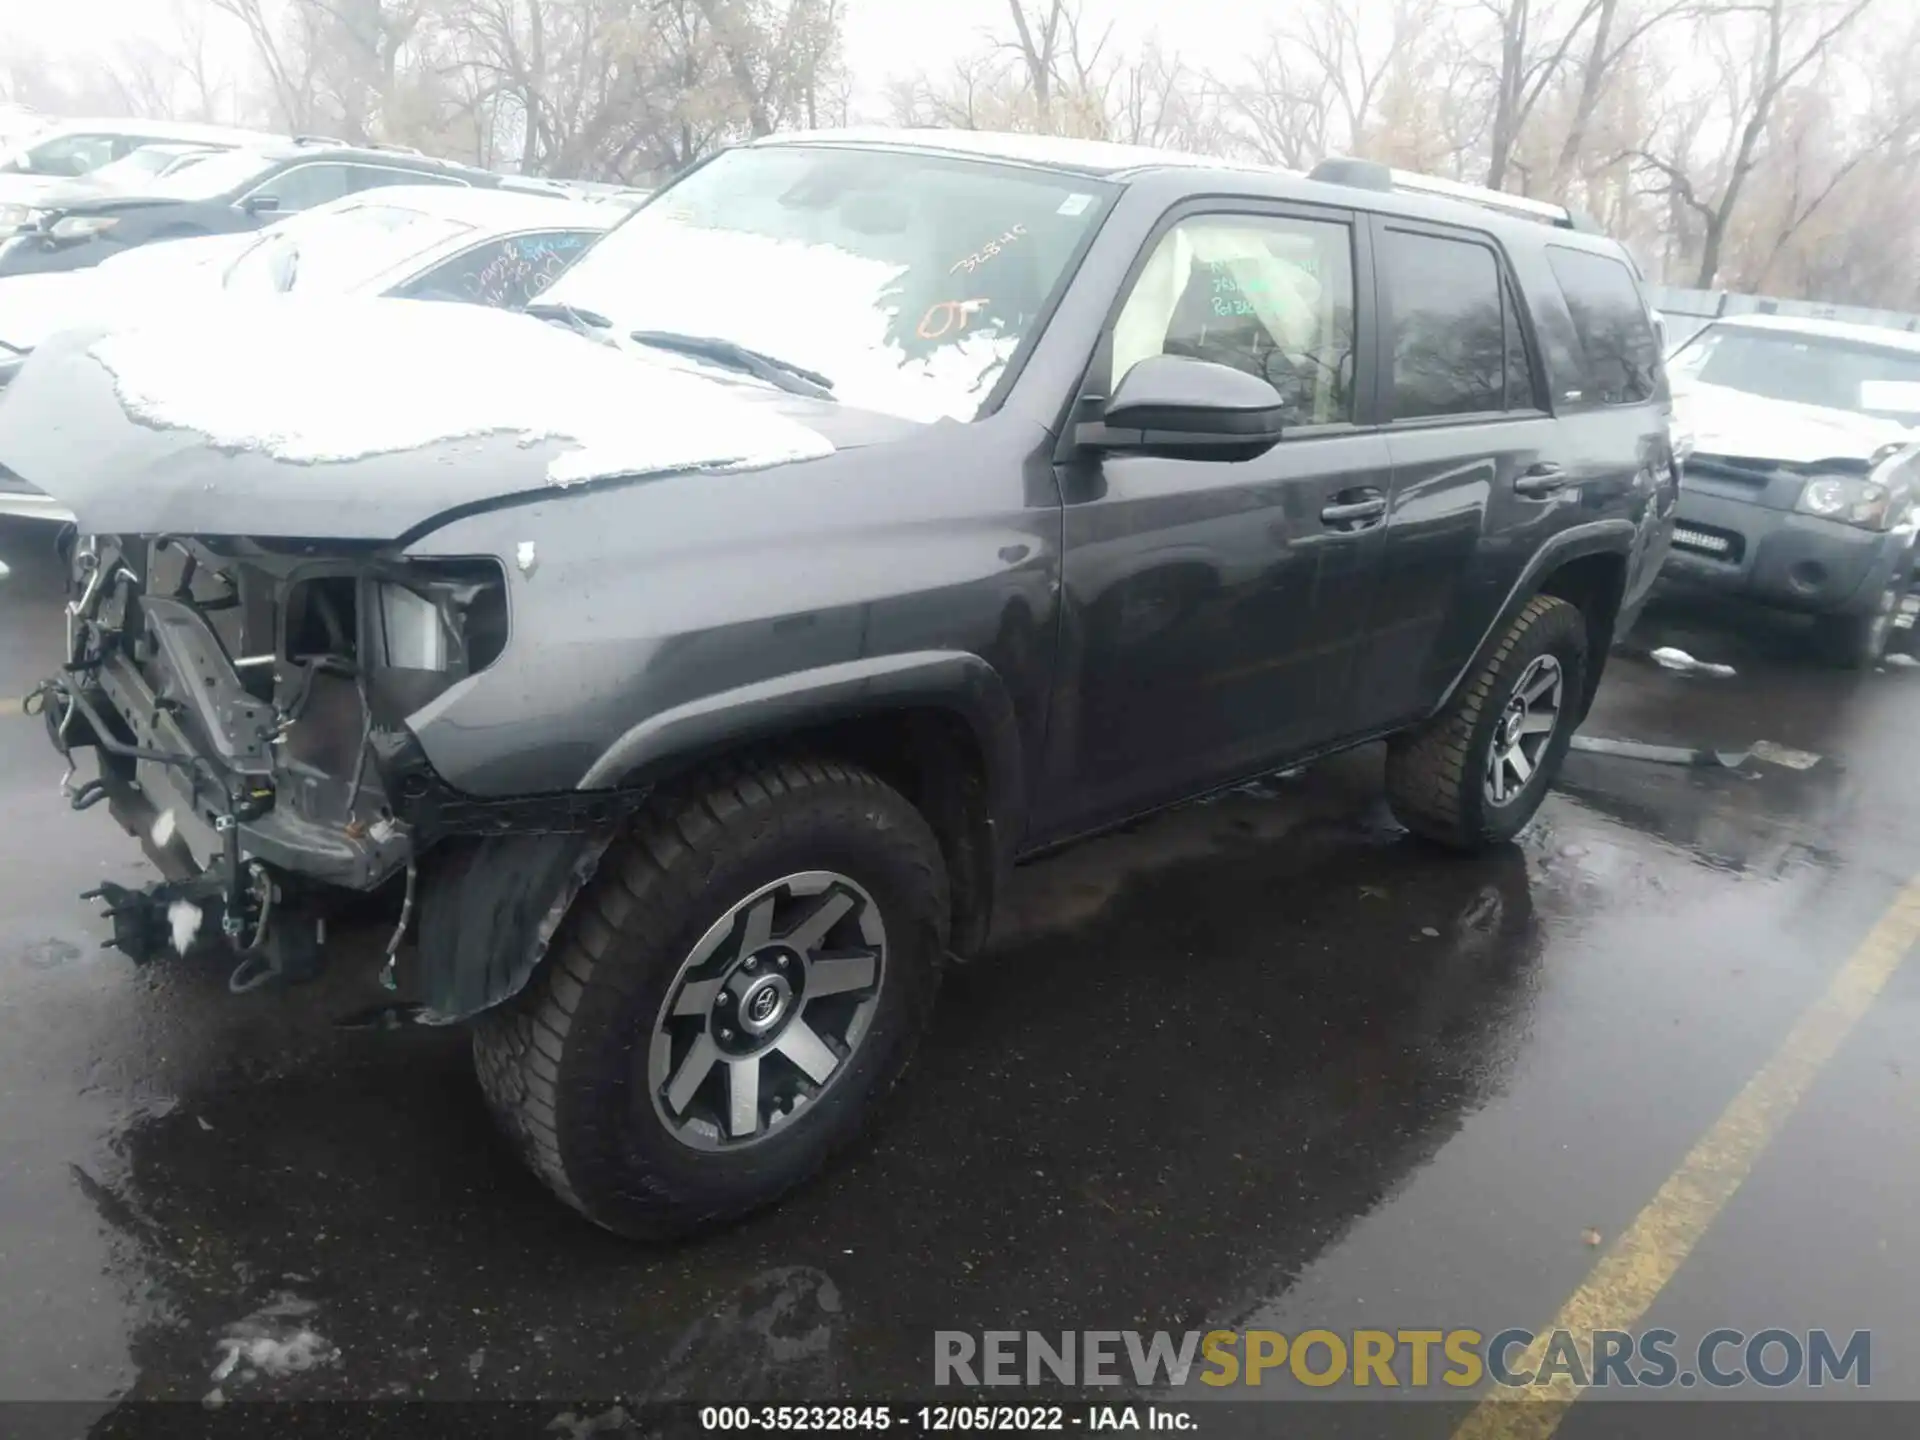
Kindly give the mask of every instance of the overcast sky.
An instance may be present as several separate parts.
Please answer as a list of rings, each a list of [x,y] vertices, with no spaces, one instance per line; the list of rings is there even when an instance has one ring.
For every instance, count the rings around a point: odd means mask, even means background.
[[[955,58],[978,50],[984,26],[1008,33],[1006,0],[851,0],[845,32],[847,59],[864,98],[877,94],[887,78],[921,69],[943,72]],[[142,34],[163,38],[173,32],[172,0],[0,0],[0,41],[75,59],[103,51]],[[1084,0],[1089,26],[1115,22],[1117,37],[1134,43],[1156,29],[1164,42],[1198,64],[1216,64],[1246,49],[1274,8],[1261,0]]]

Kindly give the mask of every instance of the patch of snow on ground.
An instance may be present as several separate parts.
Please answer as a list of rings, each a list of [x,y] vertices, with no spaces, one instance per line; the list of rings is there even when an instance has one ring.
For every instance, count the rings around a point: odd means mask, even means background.
[[[193,325],[139,324],[95,340],[88,353],[110,372],[128,413],[155,426],[198,432],[218,449],[263,452],[281,460],[317,464],[409,451],[444,440],[511,434],[525,444],[556,440],[567,447],[548,464],[548,480],[563,485],[616,476],[701,468],[747,468],[830,455],[833,444],[808,427],[736,396],[692,373],[593,342],[544,321],[476,306],[330,297],[273,307],[214,304]]]
[[[229,1327],[215,1343],[220,1358],[210,1377],[217,1384],[235,1376],[244,1381],[263,1376],[276,1379],[334,1363],[339,1357],[338,1349],[304,1322],[317,1308],[313,1302],[282,1292],[261,1309]]]

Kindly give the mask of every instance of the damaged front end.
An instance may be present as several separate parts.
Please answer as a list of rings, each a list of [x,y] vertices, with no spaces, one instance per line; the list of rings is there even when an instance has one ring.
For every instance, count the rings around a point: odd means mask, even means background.
[[[423,706],[493,664],[509,641],[509,601],[498,560],[401,560],[374,547],[164,536],[85,536],[73,544],[66,664],[30,697],[70,767],[64,784],[76,810],[104,802],[162,874],[143,891],[102,885],[117,946],[139,962],[218,937],[235,951],[234,991],[318,972],[329,908],[344,893],[401,890],[399,919],[383,956],[382,982],[394,989],[395,957],[417,907],[439,918],[420,956],[418,1019],[458,1020],[519,989],[624,808],[618,798],[577,794],[515,801],[476,801],[450,791],[430,767],[406,722]],[[75,783],[74,751],[96,749],[98,777]]]

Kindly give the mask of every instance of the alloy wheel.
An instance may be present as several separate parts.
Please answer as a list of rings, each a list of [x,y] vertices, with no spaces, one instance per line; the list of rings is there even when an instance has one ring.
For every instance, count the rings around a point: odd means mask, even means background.
[[[737,1149],[768,1139],[840,1080],[868,1030],[884,984],[888,942],[879,908],[861,885],[836,872],[810,870],[775,881],[737,903],[708,930],[681,965],[656,1019],[647,1050],[648,1088],[657,1115],[673,1137],[696,1150]]]
[[[1551,653],[1537,656],[1527,667],[1502,710],[1495,727],[1486,768],[1484,791],[1488,804],[1498,807],[1512,803],[1524,790],[1540,766],[1559,723],[1563,703],[1564,676],[1559,662]]]

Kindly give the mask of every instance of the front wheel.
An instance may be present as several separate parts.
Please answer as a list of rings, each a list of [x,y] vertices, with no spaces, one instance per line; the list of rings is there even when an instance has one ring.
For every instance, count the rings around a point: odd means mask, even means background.
[[[947,882],[937,842],[921,815],[873,774],[837,762],[804,760],[731,769],[660,798],[612,850],[574,904],[548,962],[524,995],[481,1020],[474,1034],[476,1065],[489,1105],[526,1160],[560,1197],[602,1226],[638,1238],[664,1238],[728,1219],[769,1203],[809,1176],[851,1137],[902,1071],[934,1001],[947,929]]]
[[[1510,840],[1532,817],[1565,756],[1585,691],[1589,659],[1585,618],[1574,605],[1552,596],[1536,596],[1518,613],[1486,661],[1459,686],[1446,708],[1419,728],[1390,742],[1387,769],[1388,797],[1399,820],[1417,834],[1458,849],[1480,849]]]
[[[1903,560],[1896,568],[1896,573],[1867,613],[1855,615],[1824,615],[1815,617],[1813,631],[1814,642],[1820,653],[1829,663],[1840,668],[1862,670],[1874,667],[1883,660],[1896,633],[1896,621],[1909,587],[1909,562]]]

